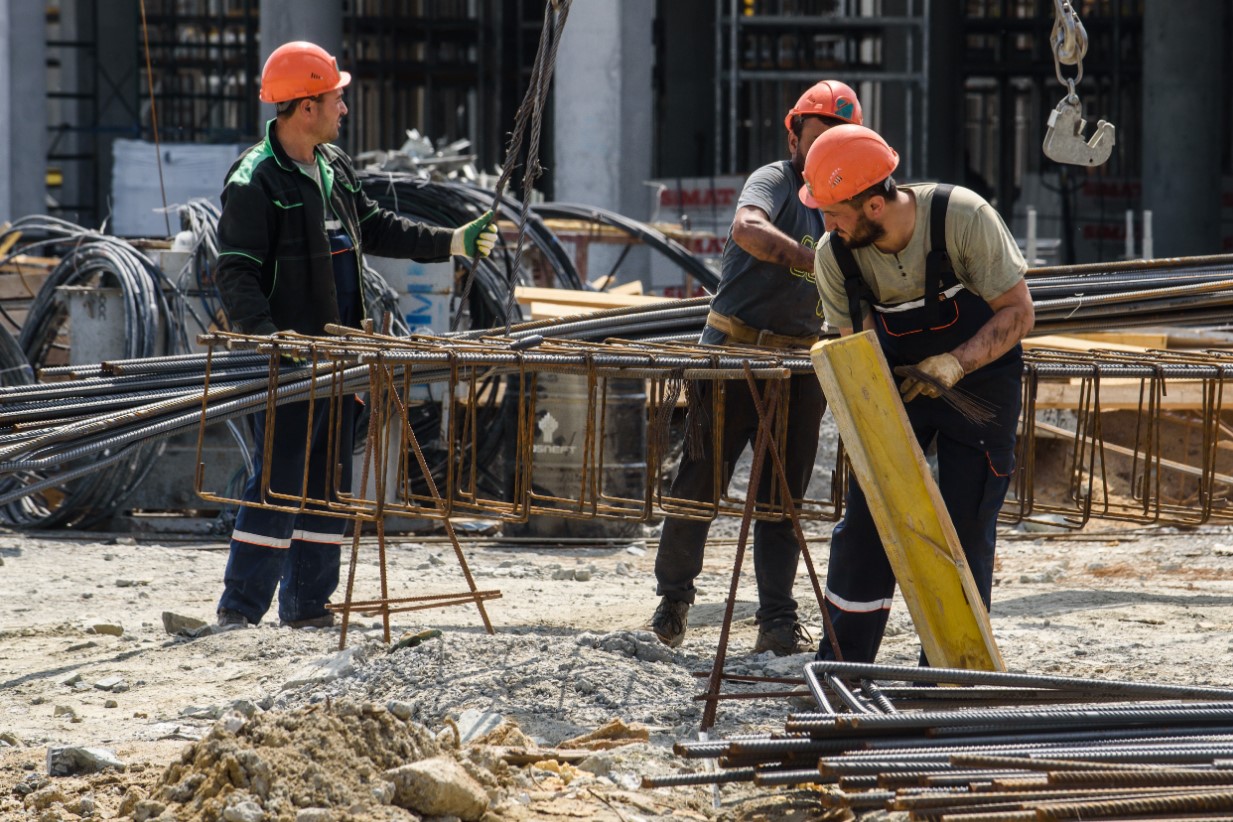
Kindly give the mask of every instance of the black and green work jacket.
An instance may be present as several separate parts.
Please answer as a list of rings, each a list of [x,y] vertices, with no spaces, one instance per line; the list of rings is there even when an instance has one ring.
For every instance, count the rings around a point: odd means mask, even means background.
[[[217,233],[219,249],[215,280],[233,331],[260,335],[289,330],[312,335],[322,335],[326,324],[340,321],[327,223],[346,231],[353,242],[358,270],[362,270],[364,252],[428,262],[448,259],[452,230],[418,223],[379,207],[361,188],[348,156],[333,144],[323,144],[314,148],[321,186],[289,157],[275,135],[274,120],[267,122],[265,139],[247,150],[229,170],[221,198],[223,207]]]

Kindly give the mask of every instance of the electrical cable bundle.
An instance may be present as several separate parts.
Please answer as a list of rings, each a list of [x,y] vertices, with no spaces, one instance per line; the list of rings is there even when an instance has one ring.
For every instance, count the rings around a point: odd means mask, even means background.
[[[469,315],[469,327],[491,329],[522,320],[521,313],[508,317],[509,284],[534,284],[575,289],[583,287],[577,272],[564,249],[540,219],[534,218],[527,223],[527,234],[537,252],[531,259],[528,270],[512,272],[513,256],[507,245],[500,243],[490,256],[479,261],[476,285],[462,309]],[[443,227],[455,228],[479,218],[491,205],[492,191],[468,184],[435,182],[403,173],[381,172],[360,172],[359,177],[366,194],[383,207],[416,221]],[[503,198],[496,219],[517,221],[519,204],[510,198]]]

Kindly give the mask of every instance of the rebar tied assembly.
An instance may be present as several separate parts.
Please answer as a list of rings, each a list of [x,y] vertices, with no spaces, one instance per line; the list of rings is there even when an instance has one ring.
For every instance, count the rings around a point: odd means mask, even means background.
[[[500,594],[477,591],[451,523],[452,518],[480,516],[513,524],[537,516],[571,519],[621,519],[640,523],[663,514],[701,520],[730,514],[755,519],[835,519],[842,494],[842,479],[834,479],[828,499],[784,500],[782,477],[773,473],[769,499],[763,503],[730,495],[723,487],[721,465],[716,464],[713,499],[702,501],[672,497],[663,470],[673,452],[673,412],[684,397],[710,397],[698,412],[715,416],[714,442],[683,445],[720,450],[725,390],[746,390],[759,383],[775,396],[791,375],[812,368],[801,352],[610,340],[603,343],[543,338],[394,337],[331,325],[330,336],[204,334],[199,341],[208,348],[200,421],[203,442],[206,424],[230,413],[235,401],[234,388],[212,389],[213,358],[227,363],[240,352],[254,353],[268,361],[264,407],[252,409],[265,416],[262,465],[270,465],[279,404],[309,400],[309,417],[338,418],[341,405],[365,396],[367,431],[350,491],[339,480],[344,459],[335,434],[330,448],[331,480],[311,486],[307,463],[298,494],[274,491],[265,472],[255,502],[202,486],[204,451],[199,453],[197,491],[206,501],[295,512],[309,510],[356,521],[345,602],[333,607],[345,615],[354,609],[383,614],[388,629],[388,613],[474,601],[488,626],[482,601]],[[440,597],[390,598],[385,570],[384,523],[389,515],[439,521],[450,535],[469,591]],[[382,596],[377,600],[352,600],[359,530],[369,522],[377,529]],[[494,421],[484,410],[495,402],[503,409],[505,451],[496,467],[475,445],[484,425]],[[558,420],[544,410],[546,381],[572,379],[574,421]],[[427,455],[417,423],[421,406],[441,402],[440,431],[429,432],[439,453]],[[789,407],[767,414],[768,446],[783,458]],[[638,470],[609,471],[615,450],[625,450],[622,464],[628,465],[631,440]],[[550,455],[568,453],[572,470],[547,472]],[[494,494],[483,478],[495,471],[504,476]],[[687,386],[712,381],[716,390],[703,393]]]

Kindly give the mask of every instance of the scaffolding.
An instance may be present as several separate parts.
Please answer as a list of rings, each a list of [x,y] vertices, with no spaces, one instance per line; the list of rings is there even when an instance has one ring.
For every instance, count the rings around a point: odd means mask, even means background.
[[[904,139],[900,144],[904,176],[911,179],[921,173],[928,148],[924,119],[929,97],[929,0],[715,0],[716,21],[715,40],[715,117],[721,142],[715,154],[715,175],[738,173],[781,157],[783,141],[781,127],[783,113],[791,108],[803,89],[822,79],[835,79],[848,83],[858,92],[867,123],[877,130],[901,103]]]

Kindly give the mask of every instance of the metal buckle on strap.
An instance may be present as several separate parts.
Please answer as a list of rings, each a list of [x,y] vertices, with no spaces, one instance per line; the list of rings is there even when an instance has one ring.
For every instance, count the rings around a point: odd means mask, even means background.
[[[916,309],[924,307],[925,303],[924,297],[911,301],[890,306],[874,305],[874,309],[880,313],[897,313]],[[966,287],[962,284],[958,283],[953,286],[939,293],[939,301],[952,298],[960,291]]]

